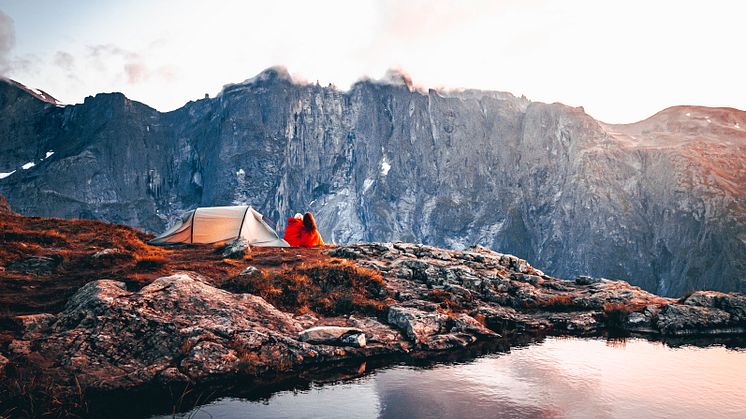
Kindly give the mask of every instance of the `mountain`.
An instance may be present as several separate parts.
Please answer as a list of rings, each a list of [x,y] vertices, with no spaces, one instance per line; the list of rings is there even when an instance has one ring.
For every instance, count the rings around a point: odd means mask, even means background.
[[[746,292],[746,112],[728,108],[672,107],[636,124],[612,125],[596,121],[580,108],[534,102],[502,92],[416,90],[403,75],[391,74],[385,81],[363,80],[346,90],[294,82],[283,68],[272,68],[243,83],[227,85],[217,97],[190,102],[175,111],[162,113],[115,92],[86,98],[83,104],[63,106],[12,81],[0,81],[0,186],[14,210],[26,215],[107,220],[158,232],[183,211],[197,206],[249,203],[276,221],[305,209],[314,212],[325,240],[338,243],[403,240],[460,249],[476,244],[524,257],[549,274],[564,277],[586,274],[626,280],[658,294],[679,295],[696,288]]]

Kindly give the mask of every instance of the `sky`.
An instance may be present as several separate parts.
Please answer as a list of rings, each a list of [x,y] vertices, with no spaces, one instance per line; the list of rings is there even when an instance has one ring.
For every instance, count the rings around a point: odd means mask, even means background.
[[[381,79],[389,68],[408,73],[417,87],[449,89],[470,88],[505,91],[534,100],[581,106],[593,117],[611,123],[634,123],[672,105],[728,106],[746,110],[746,2],[735,0],[682,1],[518,0],[494,1],[394,0],[318,1],[210,1],[0,0],[0,75],[46,91],[64,103],[81,103],[86,96],[115,90],[164,112],[175,109],[189,101],[218,93],[225,84],[243,81],[274,65],[285,66],[296,81],[332,83],[344,91],[361,78]]]

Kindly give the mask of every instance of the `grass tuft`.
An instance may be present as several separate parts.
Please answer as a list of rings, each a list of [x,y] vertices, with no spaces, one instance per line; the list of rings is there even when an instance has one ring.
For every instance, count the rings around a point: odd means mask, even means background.
[[[379,315],[385,308],[384,300],[387,294],[383,279],[378,271],[358,266],[351,262],[344,260],[331,259],[302,264],[292,269],[286,269],[278,272],[262,273],[250,276],[236,276],[222,284],[221,288],[234,292],[248,292],[262,297],[279,308],[300,314],[306,314],[309,310],[324,315],[336,315],[360,312]]]

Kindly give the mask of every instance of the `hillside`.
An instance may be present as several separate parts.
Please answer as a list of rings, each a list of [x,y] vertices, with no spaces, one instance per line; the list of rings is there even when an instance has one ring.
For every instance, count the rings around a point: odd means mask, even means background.
[[[625,280],[662,295],[680,295],[693,289],[746,290],[746,113],[731,108],[674,107],[633,125],[610,125],[594,120],[580,108],[534,102],[502,92],[414,90],[407,82],[363,80],[347,91],[293,81],[284,69],[272,68],[242,83],[227,85],[217,97],[192,102],[165,114],[115,93],[87,97],[83,104],[63,106],[45,101],[12,82],[0,81],[0,173],[0,191],[24,215],[105,220],[159,233],[184,210],[200,206],[248,203],[279,223],[295,212],[309,210],[316,213],[322,235],[333,243],[403,240],[461,250],[476,244],[526,258],[548,273],[564,278],[584,274]]]

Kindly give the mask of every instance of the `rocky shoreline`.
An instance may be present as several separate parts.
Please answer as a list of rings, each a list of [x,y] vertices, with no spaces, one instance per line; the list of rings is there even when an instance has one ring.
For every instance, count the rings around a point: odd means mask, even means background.
[[[185,270],[161,277],[141,287],[115,280],[99,279],[85,284],[68,300],[62,312],[18,316],[23,328],[21,335],[9,343],[0,363],[7,379],[23,369],[43,371],[59,386],[85,393],[131,390],[155,385],[196,384],[238,377],[257,378],[286,374],[368,358],[414,355],[425,358],[495,340],[508,342],[529,336],[556,335],[595,336],[612,331],[616,333],[642,333],[652,338],[727,335],[740,339],[746,334],[746,295],[699,291],[680,299],[662,298],[621,281],[582,277],[570,281],[549,277],[519,258],[476,247],[462,252],[405,243],[371,243],[335,247],[324,252],[324,267],[301,265],[291,271],[300,273],[300,288],[315,289],[315,300],[293,309],[282,301],[300,290],[269,281],[290,273],[271,276],[247,261],[239,274],[231,278],[213,278]],[[350,287],[347,294],[338,293],[340,287]]]

